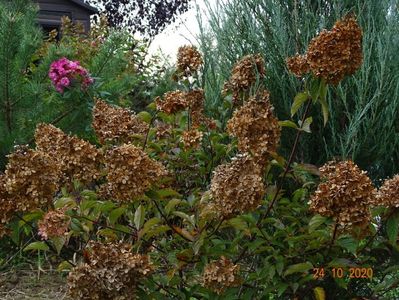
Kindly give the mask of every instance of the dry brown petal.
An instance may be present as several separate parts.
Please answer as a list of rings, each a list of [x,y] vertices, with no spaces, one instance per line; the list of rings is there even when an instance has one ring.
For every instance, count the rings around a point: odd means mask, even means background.
[[[60,168],[63,174],[62,178],[62,183],[71,182],[77,180],[84,184],[90,183],[100,178],[100,172],[102,160],[102,156],[99,150],[93,145],[74,136],[69,136],[57,128],[52,125],[46,124],[39,124],[36,129],[35,137],[37,149],[50,155]]]
[[[148,130],[148,124],[138,118],[132,111],[123,108],[113,107],[101,100],[97,99],[93,112],[93,123],[92,125],[101,144],[105,144],[107,142],[125,143],[131,141],[136,136],[144,136]]]
[[[297,55],[287,59],[287,65],[289,70],[298,77],[301,77],[310,71],[310,69],[309,64],[308,64],[306,55]]]
[[[158,110],[164,112],[168,114],[173,114],[183,110],[187,108],[188,104],[186,94],[185,92],[178,90],[176,91],[168,92],[164,94],[163,99],[163,100],[159,97],[156,98],[155,102]]]
[[[259,160],[259,163],[264,164],[270,153],[276,152],[280,141],[281,129],[278,120],[274,115],[272,106],[269,100],[269,93],[265,91],[262,93],[252,98],[239,109],[234,112],[233,116],[229,121],[227,125],[227,132],[238,139],[238,148],[243,153],[247,152],[250,153]]]
[[[203,62],[202,57],[200,53],[195,46],[181,46],[183,47],[179,47],[177,57],[177,68],[179,72],[185,73],[189,72],[190,73],[197,71],[202,64]]]
[[[59,237],[63,237],[68,230],[69,226],[71,220],[69,216],[65,215],[64,209],[59,209],[57,210],[52,210],[47,212],[43,218],[43,219],[38,222],[38,232],[42,239],[46,240],[50,238]]]
[[[162,164],[148,157],[146,153],[139,148],[131,144],[125,144],[118,147],[114,147],[106,153],[105,160],[105,168],[107,173],[106,177],[107,183],[102,186],[100,192],[105,197],[110,197],[121,202],[131,202],[137,197],[141,195],[154,183],[167,173]]]
[[[104,244],[97,242],[90,242],[86,257],[87,263],[74,268],[68,275],[69,294],[74,299],[96,299],[100,300],[107,299],[134,299],[136,295],[137,285],[153,271],[153,267],[147,255],[133,254],[130,250],[131,245],[120,243],[110,243]]]
[[[195,149],[199,147],[201,143],[203,135],[204,134],[200,131],[194,128],[195,129],[187,130],[189,131],[184,131],[181,138],[185,149]]]
[[[352,161],[342,161],[340,162],[332,161],[320,168],[321,176],[322,181],[315,192],[312,196],[309,203],[312,211],[324,216],[333,217],[340,226],[341,231],[347,231],[352,230],[356,227],[366,228],[370,222],[371,216],[369,208],[370,204],[375,203],[376,191],[365,171],[361,171]]]
[[[249,154],[244,154],[238,155],[228,164],[220,165],[215,169],[210,189],[215,209],[217,210],[219,215],[225,218],[229,218],[236,215],[252,211],[256,209],[260,205],[263,198],[265,189],[259,165],[255,161]]]
[[[309,66],[314,75],[324,79],[328,83],[336,85],[347,75],[352,75],[360,68],[363,59],[362,48],[362,31],[356,20],[353,16],[346,16],[341,20],[337,21],[331,31],[324,30],[310,42],[306,55]]]
[[[30,211],[39,208],[46,208],[52,205],[54,195],[59,187],[58,183],[60,174],[60,166],[47,154],[41,151],[30,149],[24,146],[18,146],[14,152],[8,156],[8,160],[2,185],[6,193],[5,198],[14,201],[16,211]]]
[[[239,101],[240,94],[243,92],[248,90],[256,81],[257,77],[262,78],[265,76],[265,64],[263,58],[259,53],[255,55],[249,55],[245,56],[240,60],[233,66],[232,73],[229,82],[224,85],[224,90],[231,90],[233,93],[233,100],[235,103]]]
[[[378,191],[376,202],[372,204],[379,206],[383,206],[391,208],[395,208],[399,207],[399,174],[393,177],[393,178],[385,180],[383,184]]]
[[[228,259],[223,256],[219,260],[208,264],[205,266],[204,271],[202,278],[203,285],[207,288],[212,290],[218,294],[221,294],[228,288],[241,286],[242,280],[239,275],[240,266],[234,264]]]

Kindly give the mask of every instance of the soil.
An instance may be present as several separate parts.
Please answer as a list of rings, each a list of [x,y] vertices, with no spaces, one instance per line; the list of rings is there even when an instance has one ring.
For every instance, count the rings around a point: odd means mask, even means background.
[[[15,270],[8,270],[10,271],[0,273],[0,300],[17,300],[28,299],[37,300],[47,299],[68,300],[72,300],[67,295],[67,291],[66,278],[62,277],[58,272],[51,270],[38,272],[38,270],[20,269]]]

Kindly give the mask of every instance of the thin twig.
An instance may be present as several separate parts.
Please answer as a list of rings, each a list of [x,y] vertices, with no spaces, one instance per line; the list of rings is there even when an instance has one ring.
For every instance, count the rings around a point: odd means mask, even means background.
[[[149,134],[150,131],[152,127],[153,123],[155,120],[157,116],[157,111],[152,117],[146,133],[145,140],[143,146],[143,150],[144,152],[147,145]]]
[[[153,199],[152,200],[158,211],[159,212],[166,223],[172,230],[173,231],[187,241],[191,242],[193,241],[186,237],[173,226],[165,215],[162,211],[157,202]]]

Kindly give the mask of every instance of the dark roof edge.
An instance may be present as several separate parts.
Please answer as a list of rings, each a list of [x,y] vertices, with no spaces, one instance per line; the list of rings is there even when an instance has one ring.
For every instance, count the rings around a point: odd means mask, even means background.
[[[80,0],[71,0],[71,1],[80,6],[85,8],[90,11],[94,13],[98,13],[98,10],[90,5]]]

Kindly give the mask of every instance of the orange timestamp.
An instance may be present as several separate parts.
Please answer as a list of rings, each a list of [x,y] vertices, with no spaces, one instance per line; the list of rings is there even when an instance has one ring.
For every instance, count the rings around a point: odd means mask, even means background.
[[[343,278],[349,275],[349,278],[357,278],[372,279],[373,275],[373,269],[369,267],[369,268],[352,267],[348,269],[348,270],[342,267],[338,267],[329,269],[325,269],[324,267],[319,267],[321,268],[313,268],[313,278],[316,279],[320,279],[324,278],[327,274],[327,271],[334,278]]]

